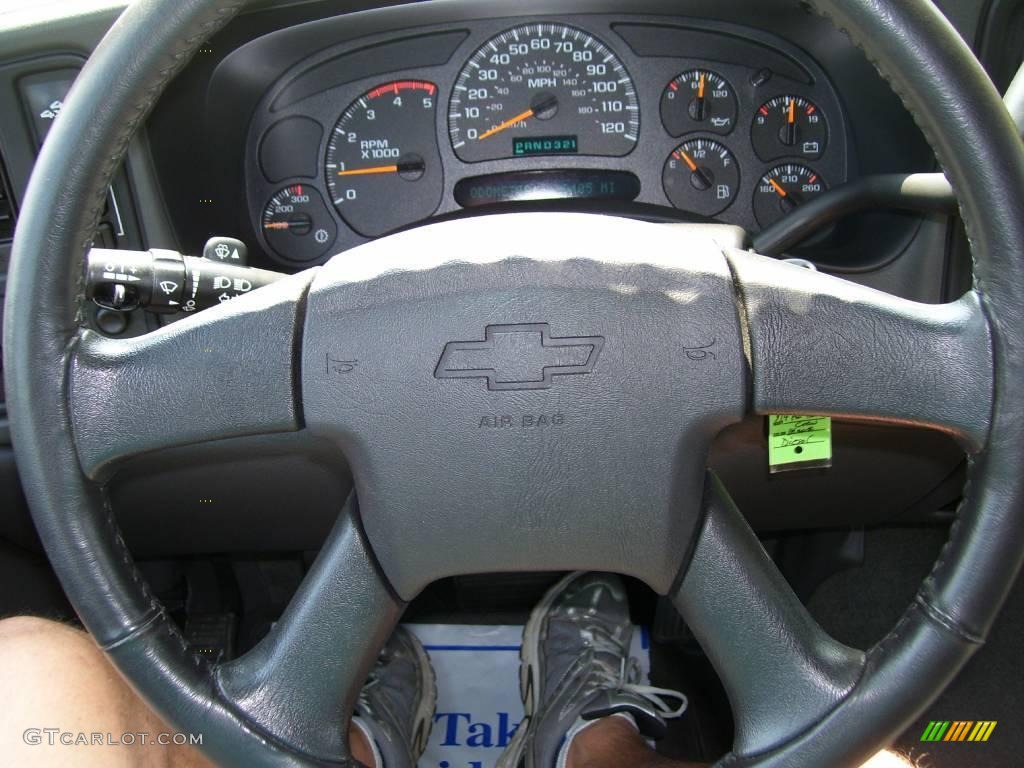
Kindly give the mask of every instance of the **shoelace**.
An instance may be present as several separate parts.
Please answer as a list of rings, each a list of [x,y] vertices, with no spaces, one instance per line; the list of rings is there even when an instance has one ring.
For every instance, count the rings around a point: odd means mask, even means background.
[[[595,654],[594,663],[601,676],[607,679],[609,685],[617,690],[635,695],[649,702],[662,719],[673,719],[682,716],[688,707],[688,699],[684,694],[676,690],[641,684],[637,682],[640,676],[639,664],[636,658],[629,655],[628,649],[618,642],[608,629],[598,624],[590,624],[583,628],[582,633],[588,639]],[[601,654],[617,656],[621,659],[618,671],[601,658]],[[678,706],[672,707],[669,701],[677,701]]]
[[[647,685],[631,684],[622,685],[621,690],[642,697],[654,707],[660,717],[664,719],[672,719],[680,717],[684,714],[688,706],[688,700],[685,694],[675,690]],[[665,700],[674,700],[678,701],[678,706],[674,708]]]
[[[366,681],[360,691],[358,698],[359,703],[369,707],[370,703],[369,697],[366,696],[366,693],[378,685],[380,682],[376,666],[370,673]]]

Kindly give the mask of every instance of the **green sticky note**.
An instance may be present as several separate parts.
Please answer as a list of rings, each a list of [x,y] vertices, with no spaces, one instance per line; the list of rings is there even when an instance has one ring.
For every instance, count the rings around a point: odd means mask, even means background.
[[[769,415],[768,420],[768,438],[769,468],[772,473],[797,469],[830,467],[832,458],[831,418],[822,416],[796,415]]]

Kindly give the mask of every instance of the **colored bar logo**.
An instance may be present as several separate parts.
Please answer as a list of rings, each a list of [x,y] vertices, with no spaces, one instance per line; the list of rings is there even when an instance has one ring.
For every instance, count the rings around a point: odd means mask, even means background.
[[[940,741],[955,742],[983,742],[988,741],[998,721],[930,721],[921,738],[921,742],[936,742]]]

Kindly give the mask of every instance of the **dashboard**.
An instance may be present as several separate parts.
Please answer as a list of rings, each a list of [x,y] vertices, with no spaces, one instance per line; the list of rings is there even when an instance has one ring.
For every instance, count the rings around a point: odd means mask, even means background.
[[[284,266],[307,266],[366,241],[431,218],[537,207],[613,211],[660,220],[719,221],[757,232],[832,186],[845,182],[857,164],[847,140],[847,118],[837,92],[821,67],[803,51],[779,38],[736,24],[625,14],[495,18],[366,36],[315,53],[281,75],[263,95],[247,130],[245,185],[249,223],[264,254]]]
[[[672,0],[525,0],[514,5],[486,0],[371,5],[361,0],[318,0],[271,5],[244,15],[212,39],[172,84],[149,121],[148,135],[167,219],[182,252],[201,253],[209,237],[227,235],[248,244],[251,265],[282,271],[298,271],[402,228],[451,217],[524,210],[577,211],[627,216],[662,222],[712,221],[739,226],[751,236],[817,194],[870,174],[934,171],[934,156],[909,114],[860,51],[828,21],[794,0],[690,0],[685,4]],[[810,260],[820,268],[852,275],[876,275],[889,264],[901,266],[899,293],[926,299],[936,294],[916,290],[920,270],[901,258],[927,221],[918,215],[881,210],[847,217],[784,254]]]
[[[796,0],[453,0],[399,4],[391,0],[251,0],[244,12],[207,42],[162,95],[113,187],[96,241],[115,249],[167,248],[198,256],[211,236],[235,237],[248,246],[249,265],[286,273],[358,255],[354,247],[397,230],[441,219],[520,210],[567,210],[624,215],[659,222],[718,221],[757,234],[778,215],[827,189],[874,175],[935,171],[934,154],[896,95],[847,37]],[[315,549],[350,488],[331,445],[304,446],[285,435],[151,454],[126,467],[110,488],[121,524],[141,553]],[[836,422],[837,461],[830,472],[793,479],[766,474],[762,421],[752,419],[720,435],[709,460],[757,531],[883,522],[901,514],[919,520],[957,496],[963,452],[940,433]],[[87,0],[98,9],[78,16],[0,27],[0,271],[10,247],[4,236],[4,208],[16,215],[51,109],[122,7],[122,0]],[[956,217],[878,210],[849,216],[784,254],[907,299],[935,303],[960,295],[970,278],[967,243]],[[938,0],[943,10],[973,44],[1001,88],[1016,71],[1021,47],[1013,18],[996,12],[1010,0]],[[139,335],[179,316],[91,309],[90,324],[109,336]],[[0,493],[17,494],[16,471],[0,420]],[[0,535],[30,539],[31,525],[23,514],[16,530],[0,519]],[[283,530],[267,523],[283,504],[294,510],[294,524]],[[231,499],[214,518],[194,496]]]

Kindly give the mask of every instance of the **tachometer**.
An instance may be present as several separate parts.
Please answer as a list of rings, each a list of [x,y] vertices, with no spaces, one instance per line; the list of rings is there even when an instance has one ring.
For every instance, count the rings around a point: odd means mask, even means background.
[[[335,126],[329,141],[325,166],[325,177],[335,208],[352,230],[368,237],[375,237],[427,217],[437,209],[441,199],[443,180],[435,130],[436,84],[420,81],[397,81],[384,84],[365,93],[345,110]]]
[[[469,60],[458,77],[449,106],[449,131],[455,155],[467,162],[550,154],[624,156],[632,150],[639,139],[640,115],[637,95],[632,79],[615,54],[589,33],[562,24],[534,23],[513,28],[487,41]]]

